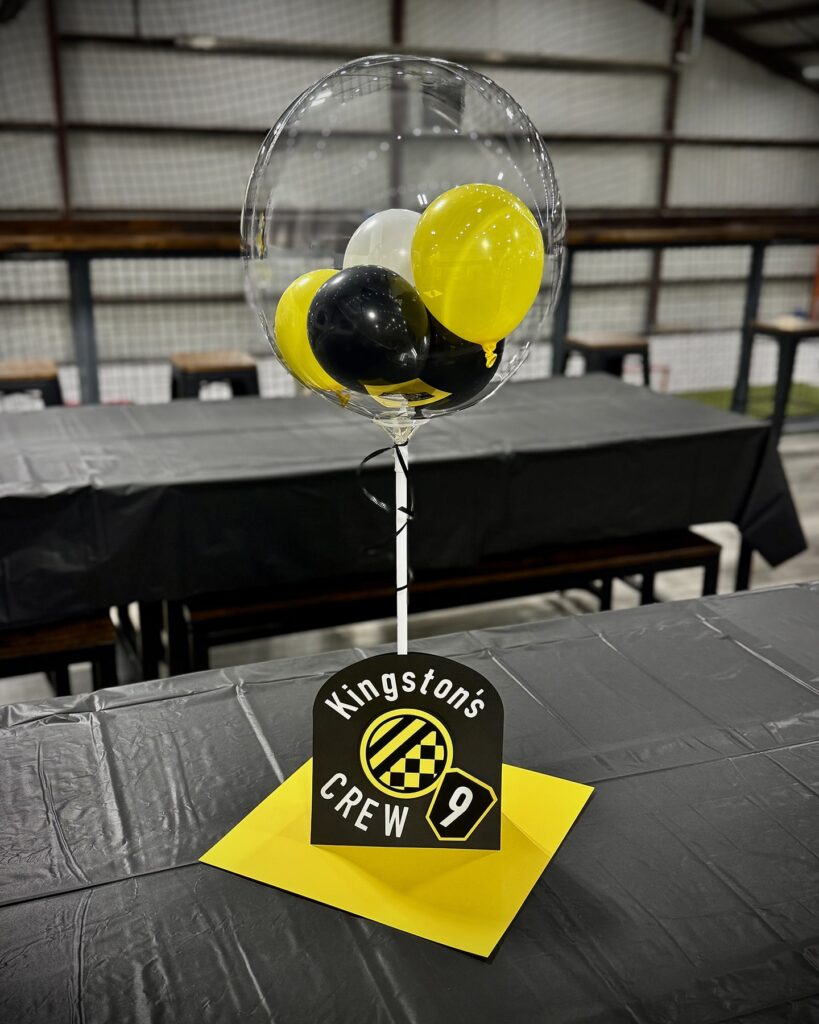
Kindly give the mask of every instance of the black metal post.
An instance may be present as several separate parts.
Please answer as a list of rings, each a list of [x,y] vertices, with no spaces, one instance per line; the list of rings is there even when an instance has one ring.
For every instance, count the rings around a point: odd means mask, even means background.
[[[740,352],[736,381],[731,404],[731,411],[744,413],[747,405],[749,381],[754,334],[752,324],[757,314],[763,278],[764,258],[767,243],[758,242],[753,244],[751,264],[747,283]]]
[[[85,254],[72,254],[67,257],[69,273],[71,320],[75,357],[79,373],[81,401],[85,404],[99,404],[100,396],[96,340],[90,278],[90,260]]]
[[[52,96],[54,108],[56,134],[55,138],[63,214],[69,215],[71,207],[70,168],[63,96],[60,48],[57,9],[57,0],[46,0],[46,13],[51,71]]]

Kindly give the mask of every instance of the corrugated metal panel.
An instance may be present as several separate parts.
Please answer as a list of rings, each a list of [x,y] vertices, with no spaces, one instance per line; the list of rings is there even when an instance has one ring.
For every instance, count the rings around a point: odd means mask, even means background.
[[[13,20],[0,24],[0,119],[45,121],[52,122],[54,118],[46,25],[43,0],[29,0]]]
[[[253,141],[242,142],[230,139],[181,139],[173,137],[132,136],[106,136],[86,132],[74,134],[70,148],[74,204],[84,208],[185,210],[210,208],[237,211],[237,224],[249,173],[255,160],[257,147]],[[355,140],[333,139],[324,152],[335,156],[329,160],[312,147],[301,147],[290,154],[288,172],[280,177],[276,200],[281,206],[305,209],[323,209],[345,206],[365,208],[371,200],[383,208],[387,187],[387,161],[370,161]],[[339,175],[339,167],[347,168],[347,174]]]
[[[819,204],[819,150],[725,149],[716,145],[712,147],[679,146],[675,148],[672,164],[670,202],[671,206],[766,207],[810,207]]]
[[[0,313],[0,358],[53,359],[61,362],[72,358],[73,349],[71,343],[69,310],[67,305],[37,305],[4,307]]]
[[[0,209],[30,209],[45,210],[58,208],[61,204],[59,181],[57,167],[55,140],[52,132],[29,133],[0,130],[0,154],[2,154],[3,170],[0,174]]]
[[[575,284],[610,282],[646,281],[650,274],[652,260],[650,252],[643,250],[614,250],[612,251],[599,251],[579,252],[575,255],[573,265],[573,280]]]
[[[139,302],[133,304],[97,305],[95,311],[98,352],[100,359],[157,359],[175,352],[230,349],[267,351],[264,338],[250,309],[243,301],[226,303],[186,303],[182,304]]]
[[[567,207],[606,208],[652,206],[658,202],[659,147],[650,145],[639,146],[565,144],[554,144],[550,149],[563,199]]]
[[[207,127],[245,127],[260,130],[259,141],[298,94],[336,66],[335,61],[280,58],[218,56],[197,57],[163,50],[113,48],[99,45],[85,44],[67,47],[63,59],[66,115],[69,121]],[[376,127],[362,120],[359,127]]]
[[[625,285],[619,289],[602,288],[577,290],[573,295],[570,312],[570,332],[592,331],[641,331],[643,327],[647,294],[646,288]]]
[[[538,129],[548,137],[549,133],[587,132],[605,134],[658,132],[662,129],[665,80],[659,76],[654,78],[608,74],[589,74],[516,70],[480,67],[482,71],[508,91],[519,102]]]
[[[734,277],[747,275],[749,268],[751,251],[749,247],[739,246],[715,246],[711,247],[696,247],[676,249],[668,249],[663,253],[662,272],[663,280],[682,280],[694,278],[707,278]]]
[[[378,0],[302,0],[298,3],[273,2],[266,0],[140,0],[138,7],[140,28],[145,35],[205,34],[238,38],[307,40],[321,38],[352,44],[364,38],[371,42],[389,41],[390,14],[389,4]],[[134,6],[132,0],[60,0],[62,28],[75,31],[133,34]]]
[[[67,270],[65,262],[61,260],[40,259],[23,261],[7,260],[0,261],[0,300],[10,300],[23,301],[29,299],[68,299],[69,291]]]

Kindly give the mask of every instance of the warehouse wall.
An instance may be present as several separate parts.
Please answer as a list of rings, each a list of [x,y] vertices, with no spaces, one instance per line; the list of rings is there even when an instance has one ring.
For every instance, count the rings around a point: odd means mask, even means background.
[[[72,207],[82,213],[238,211],[257,148],[265,132],[294,95],[336,64],[334,60],[197,54],[67,39],[61,49]],[[674,147],[668,201],[674,207],[789,208],[819,206],[819,149],[721,146],[724,137],[801,139],[813,136],[819,121],[819,98],[706,39],[699,60],[681,73],[677,132],[714,138],[714,144]],[[174,349],[235,346],[263,352],[263,339],[244,305],[240,265],[228,260],[96,260],[92,271],[100,359],[159,361]],[[666,63],[670,50],[670,28],[665,16],[634,0],[404,0],[404,42],[416,48],[487,48]],[[61,32],[122,36],[214,35],[253,39],[349,41],[365,52],[391,48],[390,4],[383,0],[181,0],[63,0],[57,5]],[[728,247],[666,253],[658,316],[663,332],[652,347],[661,385],[676,390],[731,383],[750,251]],[[29,0],[18,17],[0,30],[0,211],[56,212],[61,206],[44,0]],[[651,134],[661,131],[666,76],[485,68],[522,103],[545,136]],[[649,208],[657,204],[661,146],[655,142],[601,143],[562,140],[549,145],[568,211]],[[65,268],[58,262],[0,265],[0,345],[5,354],[36,353],[70,361]],[[571,328],[641,329],[644,320],[650,266],[648,253],[580,253],[576,263]],[[779,313],[807,307],[816,250],[799,246],[769,253],[762,312]],[[819,378],[819,358],[806,346],[796,376]],[[122,375],[109,375],[104,398],[126,397]],[[214,129],[208,134],[134,131],[137,126]],[[301,206],[322,206],[322,192],[303,190],[297,198]],[[754,365],[755,380],[771,377],[770,352]],[[549,372],[544,356],[532,361],[531,372]],[[366,205],[367,184],[348,199]],[[413,158],[421,164],[430,157],[422,142]]]

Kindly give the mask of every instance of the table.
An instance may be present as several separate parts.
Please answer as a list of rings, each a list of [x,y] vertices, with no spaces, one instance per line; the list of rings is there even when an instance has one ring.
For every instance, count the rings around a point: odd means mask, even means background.
[[[505,701],[505,760],[597,786],[591,801],[489,961],[484,961],[196,863],[199,855],[311,755],[310,703],[325,678],[365,653],[348,651],[186,676],[0,710],[0,1019],[12,1022],[284,1022],[424,1022],[597,1021],[635,1024],[810,1021],[819,1009],[819,583],[441,637],[410,646],[459,659],[491,678]]]
[[[80,616],[135,600],[152,602],[232,589],[372,575],[390,568],[393,520],[365,498],[355,470],[364,455],[387,442],[386,436],[370,422],[316,399],[265,400],[248,398],[233,402],[176,402],[160,406],[84,407],[0,415],[0,627]],[[417,569],[446,570],[546,545],[635,536],[716,521],[735,521],[748,544],[774,565],[802,551],[806,544],[767,424],[626,385],[608,375],[514,383],[481,407],[422,426],[411,443],[416,516],[411,533],[411,562]],[[366,472],[368,487],[392,501],[393,475],[386,459],[383,468]]]
[[[747,404],[749,381],[753,344],[757,333],[769,337],[778,344],[778,361],[773,413],[771,419],[773,436],[778,439],[781,434],[785,419],[797,350],[801,342],[807,340],[819,340],[819,321],[786,314],[770,321],[752,321],[744,331],[737,378],[732,399],[732,409],[738,412],[744,412]]]

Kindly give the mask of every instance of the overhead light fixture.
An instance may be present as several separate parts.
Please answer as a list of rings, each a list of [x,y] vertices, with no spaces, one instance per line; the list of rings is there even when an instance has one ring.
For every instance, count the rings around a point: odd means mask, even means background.
[[[819,80],[819,64],[802,67],[802,77],[811,81]]]

